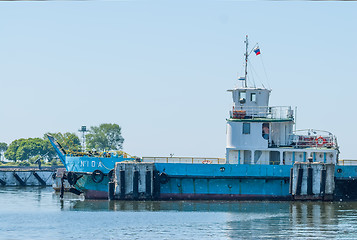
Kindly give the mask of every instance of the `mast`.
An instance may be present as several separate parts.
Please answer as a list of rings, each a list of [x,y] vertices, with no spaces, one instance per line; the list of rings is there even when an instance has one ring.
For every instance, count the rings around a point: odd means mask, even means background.
[[[245,61],[245,72],[244,83],[244,87],[247,87],[247,69],[248,53],[248,35],[246,35],[246,39],[245,42],[246,46]]]

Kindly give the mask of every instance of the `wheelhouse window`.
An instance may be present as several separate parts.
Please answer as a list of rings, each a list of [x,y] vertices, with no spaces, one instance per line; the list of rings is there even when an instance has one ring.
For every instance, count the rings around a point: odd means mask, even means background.
[[[250,123],[243,123],[243,134],[250,134]]]
[[[251,93],[251,100],[252,102],[256,102],[256,93]]]
[[[240,101],[242,99],[246,99],[246,92],[241,92],[240,91],[239,96]]]

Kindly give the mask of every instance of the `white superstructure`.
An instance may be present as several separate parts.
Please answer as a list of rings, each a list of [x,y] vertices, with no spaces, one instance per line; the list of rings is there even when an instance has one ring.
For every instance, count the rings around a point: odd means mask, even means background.
[[[333,134],[325,131],[320,131],[311,129],[294,132],[294,123],[295,125],[294,112],[290,106],[277,106],[273,107],[269,106],[269,99],[271,90],[264,88],[248,87],[246,80],[247,74],[245,74],[243,87],[238,87],[227,91],[232,92],[233,104],[227,123],[226,136],[227,136],[226,155],[227,163],[234,164],[251,164],[290,165],[296,162],[311,162],[336,163],[338,156],[338,148],[336,138]],[[247,62],[248,52],[246,52],[246,60]]]

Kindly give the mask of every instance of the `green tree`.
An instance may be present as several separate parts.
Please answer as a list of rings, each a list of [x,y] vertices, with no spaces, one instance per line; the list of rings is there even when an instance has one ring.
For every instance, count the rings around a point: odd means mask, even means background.
[[[6,152],[5,151],[5,156],[8,160],[12,160],[16,162],[17,160],[16,156],[18,148],[24,144],[25,139],[17,139],[10,143]]]
[[[62,134],[63,133],[57,132],[59,133],[48,133],[44,135],[44,138],[46,142],[48,142],[49,145],[50,143],[48,139],[47,134],[49,134],[55,138],[61,145],[65,150],[73,151],[76,152],[81,150],[81,143],[79,137],[74,133],[67,132]]]
[[[34,156],[38,155],[38,156],[50,158],[52,154],[54,157],[54,151],[52,147],[44,140],[40,138],[33,138],[23,139],[24,138],[13,141],[10,145],[5,153],[5,157],[10,160],[16,161],[20,161],[27,160]]]
[[[121,150],[123,145],[124,139],[121,135],[121,129],[119,125],[117,124],[102,124],[98,127],[93,125],[90,129],[89,134],[86,135],[86,141],[87,149],[100,151],[107,150]]]
[[[4,153],[7,149],[8,147],[7,143],[3,142],[0,142],[0,160],[2,160],[2,157]]]

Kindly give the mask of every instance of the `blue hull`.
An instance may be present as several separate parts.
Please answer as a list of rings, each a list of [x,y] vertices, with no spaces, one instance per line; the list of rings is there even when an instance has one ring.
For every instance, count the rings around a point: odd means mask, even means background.
[[[289,182],[291,165],[243,165],[221,164],[188,164],[166,163],[156,163],[155,167],[158,172],[165,172],[169,177],[167,183],[161,183],[159,189],[159,200],[292,200],[291,195],[289,192]],[[345,198],[355,199],[357,196],[357,187],[349,187],[356,182],[351,180],[357,180],[357,166],[337,166],[335,174],[336,178],[336,190],[335,199]],[[99,183],[94,183],[90,175],[85,175],[77,182],[76,187],[85,193],[86,198],[97,199],[108,199],[108,177],[104,177],[103,181]],[[349,186],[345,190],[342,186]]]
[[[81,176],[77,181],[74,187],[84,193],[85,197],[89,199],[108,199],[108,184],[109,180],[108,175],[109,171],[113,170],[116,162],[129,161],[133,161],[136,159],[130,158],[126,158],[122,156],[105,158],[99,157],[91,157],[85,156],[81,157],[69,156],[65,156],[63,162],[68,172],[75,172]],[[95,170],[99,170],[103,172],[104,176],[103,180],[99,183],[94,182],[91,175]]]
[[[96,183],[92,180],[91,175],[84,175],[76,182],[75,187],[79,190],[84,193],[86,199],[108,199],[108,184],[109,180],[107,176],[104,177],[102,182],[98,183]]]
[[[106,158],[100,157],[90,157],[86,156],[80,157],[76,157],[66,156],[65,159],[65,164],[64,164],[68,172],[69,171],[70,171],[82,173],[92,172],[96,170],[99,170],[106,174],[111,170],[114,169],[116,161],[117,162],[128,161],[132,161],[135,159],[131,158],[124,158],[123,156]]]
[[[160,189],[160,199],[228,199],[232,200],[247,199],[289,199],[289,178],[291,166],[257,165],[243,165],[221,164],[164,164],[155,164],[156,169],[160,172],[165,171],[169,177],[169,181],[165,184],[161,184]]]
[[[289,191],[289,175],[291,166],[257,165],[208,164],[188,164],[166,163],[156,163],[155,168],[160,172],[165,172],[169,177],[168,183],[160,184],[160,199],[170,199],[174,200],[185,199],[225,199],[234,200],[247,199],[262,200],[266,199],[287,200],[291,198]],[[76,187],[85,193],[86,198],[108,198],[108,177],[104,177],[102,182],[96,183],[92,180],[91,175],[85,175],[77,182]],[[76,172],[90,172],[91,169],[87,167],[83,169],[76,169]],[[70,172],[76,168],[68,169]]]

